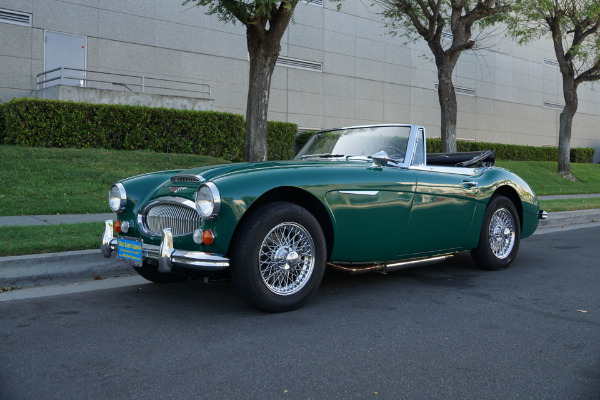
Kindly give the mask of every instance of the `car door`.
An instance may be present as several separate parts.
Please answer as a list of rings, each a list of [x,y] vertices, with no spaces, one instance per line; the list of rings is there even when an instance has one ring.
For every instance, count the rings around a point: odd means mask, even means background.
[[[416,181],[414,171],[385,166],[378,168],[369,167],[356,172],[351,181],[336,185],[335,189],[328,192],[325,198],[334,218],[335,242],[331,257],[332,261],[355,262],[386,261],[395,259],[403,244],[410,215]]]
[[[419,255],[447,250],[460,249],[466,245],[468,236],[471,229],[478,191],[476,176],[476,170],[471,168],[414,166],[410,168],[415,172],[416,186],[410,219],[401,255]]]

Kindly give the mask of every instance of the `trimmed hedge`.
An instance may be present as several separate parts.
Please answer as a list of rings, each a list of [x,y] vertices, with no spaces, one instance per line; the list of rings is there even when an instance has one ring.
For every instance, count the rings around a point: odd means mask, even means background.
[[[222,158],[234,162],[243,161],[244,119],[241,115],[220,112],[179,110],[133,106],[94,104],[24,98],[0,104],[0,143],[40,147],[60,147],[120,149],[199,154]],[[559,150],[555,147],[539,147],[480,142],[457,141],[458,151],[494,150],[497,159],[523,161],[557,161]],[[268,121],[267,126],[267,150],[269,159],[290,159],[306,142],[313,132],[304,132],[296,135],[297,125],[290,123]],[[581,163],[592,162],[595,150],[591,148],[571,148],[571,161]],[[428,152],[441,152],[441,139],[427,139]]]
[[[558,147],[541,147],[518,145],[501,144],[497,143],[479,142],[457,141],[457,151],[461,152],[490,150],[494,151],[496,159],[504,160],[523,161],[558,161]],[[595,152],[595,148],[570,148],[571,162],[582,163],[592,163]],[[441,139],[434,138],[432,139],[427,139],[427,153],[433,153],[441,152]]]
[[[300,132],[296,134],[295,148],[294,146],[295,153],[298,153],[302,148],[308,141],[316,131],[305,131],[301,132]]]
[[[295,154],[294,149],[295,139],[297,131],[297,125],[291,123],[283,122],[267,121],[267,152],[269,156],[269,159],[275,159],[288,160],[293,158]],[[277,155],[277,158],[274,158],[270,155]]]
[[[199,154],[222,158],[234,162],[242,161],[244,153],[244,118],[240,115],[221,112],[180,110],[134,106],[79,103],[53,100],[25,99],[14,100],[0,105],[0,143],[38,147],[52,147],[99,148]],[[268,159],[291,159],[297,125],[291,123],[269,122],[267,126]]]
[[[0,103],[0,144],[4,143],[4,138],[6,129],[5,129],[4,104]]]

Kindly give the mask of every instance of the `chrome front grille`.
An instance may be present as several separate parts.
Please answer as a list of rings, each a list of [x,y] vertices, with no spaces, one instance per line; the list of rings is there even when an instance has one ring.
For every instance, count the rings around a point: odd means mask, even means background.
[[[202,221],[195,208],[192,208],[193,202],[179,199],[176,203],[171,201],[165,202],[160,200],[146,206],[141,215],[142,227],[149,235],[160,236],[164,228],[171,228],[172,236],[181,236],[191,234],[196,230],[200,228]]]

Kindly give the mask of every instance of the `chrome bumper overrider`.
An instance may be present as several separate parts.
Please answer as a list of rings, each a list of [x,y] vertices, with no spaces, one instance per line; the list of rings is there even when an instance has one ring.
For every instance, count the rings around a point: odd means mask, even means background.
[[[538,215],[538,219],[541,220],[547,220],[548,218],[548,213],[546,211],[540,210],[539,209]]]
[[[153,245],[142,243],[142,260],[153,259],[158,261],[158,271],[167,273],[170,272],[173,266],[177,266],[204,271],[217,271],[229,268],[229,259],[220,255],[196,251],[178,250],[173,248],[173,238],[170,228],[163,229],[162,236],[162,241],[160,246]],[[110,258],[113,251],[117,250],[117,240],[114,236],[113,225],[112,219],[105,221],[105,231],[102,239],[101,250],[104,257]]]

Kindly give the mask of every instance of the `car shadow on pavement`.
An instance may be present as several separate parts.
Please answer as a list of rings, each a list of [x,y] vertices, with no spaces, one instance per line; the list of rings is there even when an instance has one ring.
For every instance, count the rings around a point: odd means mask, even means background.
[[[451,290],[472,288],[474,278],[485,272],[478,269],[468,254],[460,254],[446,261],[432,265],[408,268],[385,273],[347,274],[328,267],[323,281],[315,296],[307,303],[311,308],[324,306],[338,294],[350,299],[354,296],[377,299],[383,291],[403,292],[407,294],[425,287],[447,288]],[[166,314],[169,308],[175,307],[186,312],[196,312],[208,309],[228,313],[248,312],[262,314],[247,305],[237,293],[231,281],[227,280],[206,283],[200,279],[180,283],[162,284],[147,284],[137,287],[133,286],[125,290],[136,299],[142,300],[150,309],[157,310],[163,309]]]

